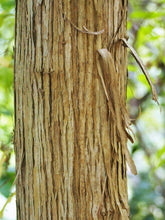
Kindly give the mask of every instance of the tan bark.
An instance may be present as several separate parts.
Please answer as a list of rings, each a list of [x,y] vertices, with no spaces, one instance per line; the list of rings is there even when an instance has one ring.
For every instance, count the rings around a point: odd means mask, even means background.
[[[68,219],[72,220],[109,219],[128,219],[129,211],[127,193],[126,162],[123,148],[118,141],[114,121],[110,112],[105,94],[97,69],[96,60],[99,49],[106,48],[118,27],[123,13],[127,12],[127,0],[50,0],[16,0],[16,6],[15,75],[14,79],[15,89],[15,136],[16,168],[18,173],[16,199],[17,197],[17,220],[49,220]],[[125,102],[126,96],[126,81],[127,55],[126,50],[118,39],[124,37],[126,33],[126,16],[113,43],[111,50],[118,76],[118,84],[122,101]],[[93,33],[104,29],[104,33],[96,35],[85,33],[84,26]]]

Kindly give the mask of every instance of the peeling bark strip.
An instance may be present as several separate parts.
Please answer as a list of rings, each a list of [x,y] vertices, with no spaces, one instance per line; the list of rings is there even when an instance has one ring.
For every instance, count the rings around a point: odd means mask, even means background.
[[[99,49],[98,51],[102,59],[102,68],[100,66],[98,62],[98,71],[104,88],[108,103],[110,113],[112,113],[112,120],[114,120],[116,128],[116,133],[121,144],[124,149],[124,151],[128,165],[130,168],[131,172],[135,175],[137,175],[137,172],[136,167],[133,160],[132,160],[131,156],[127,147],[127,137],[132,142],[134,141],[133,140],[126,129],[131,130],[130,126],[131,122],[125,104],[121,98],[119,91],[117,81],[118,83],[118,76],[116,72],[114,62],[110,52],[106,49]],[[103,70],[102,72],[101,69]],[[103,76],[104,73],[104,78]]]
[[[126,146],[126,138],[131,139],[128,132],[129,120],[125,106],[127,81],[127,52],[121,41],[111,45],[111,54],[116,76],[111,75],[100,66],[102,77],[101,82],[97,70],[98,50],[107,46],[111,38],[117,40],[126,35],[126,21],[127,7],[127,0],[112,1],[108,0],[36,0],[16,0],[15,66],[14,75],[15,109],[15,145],[17,178],[16,182],[17,214],[17,220],[67,220],[113,219],[111,220],[129,219],[129,212],[127,191],[126,158],[133,172],[136,173]],[[116,94],[111,90],[109,85],[115,81],[114,87],[118,88]],[[119,103],[119,96],[122,110],[117,107]],[[84,33],[74,27],[79,27]]]

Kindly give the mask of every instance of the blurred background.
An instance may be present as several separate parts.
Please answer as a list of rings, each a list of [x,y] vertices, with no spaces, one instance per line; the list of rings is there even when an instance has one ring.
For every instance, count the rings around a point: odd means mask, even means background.
[[[159,96],[159,100],[161,107],[161,113],[159,106],[152,101],[152,97],[151,90],[145,78],[135,61],[128,52],[129,61],[128,70],[129,76],[128,80],[127,103],[130,114],[133,124],[133,129],[136,135],[137,139],[134,144],[129,146],[138,170],[138,176],[133,176],[128,170],[128,188],[131,217],[132,220],[165,220],[165,0],[129,0],[128,28],[129,42],[136,50],[147,68],[156,87]],[[13,98],[13,59],[14,37],[14,28],[15,0],[0,0],[0,219],[7,220],[16,220],[15,187],[11,187],[15,177],[15,162],[13,144],[14,105]]]

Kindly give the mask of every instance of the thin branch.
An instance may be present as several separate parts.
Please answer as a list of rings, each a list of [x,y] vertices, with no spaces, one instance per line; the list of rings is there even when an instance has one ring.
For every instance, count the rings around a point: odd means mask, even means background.
[[[60,9],[60,10],[63,16],[64,16],[64,20],[65,19],[78,31],[85,34],[94,35],[99,35],[103,33],[104,33],[104,29],[101,30],[97,32],[96,30],[96,32],[88,30],[84,25],[82,30],[81,28],[80,28],[75,25],[65,14],[61,8]]]
[[[155,88],[150,78],[149,74],[144,65],[142,61],[135,50],[128,42],[125,38],[121,38],[121,39],[128,48],[130,49],[131,53],[140,67],[146,78],[151,88],[153,97],[152,99],[159,105],[158,98],[158,96]]]

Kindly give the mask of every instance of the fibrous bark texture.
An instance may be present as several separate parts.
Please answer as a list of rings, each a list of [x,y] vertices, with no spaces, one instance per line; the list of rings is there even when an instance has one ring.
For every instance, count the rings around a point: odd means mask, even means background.
[[[127,69],[126,50],[118,39],[124,37],[126,33],[126,15],[120,25],[121,19],[127,10],[127,0],[16,0],[16,29],[15,52],[15,74],[14,78],[15,94],[15,137],[16,169],[18,174],[16,195],[17,201],[17,220],[55,220],[68,219],[72,220],[109,219],[117,220],[122,219],[127,220],[129,215],[127,191],[126,163],[124,150],[117,137],[114,119],[109,109],[105,93],[98,72],[96,63],[98,54],[97,50],[107,47],[119,26],[119,31],[111,47],[111,52],[118,77],[118,87],[123,104],[126,98],[126,87]],[[96,35],[91,32],[98,32],[104,29],[104,32]]]

